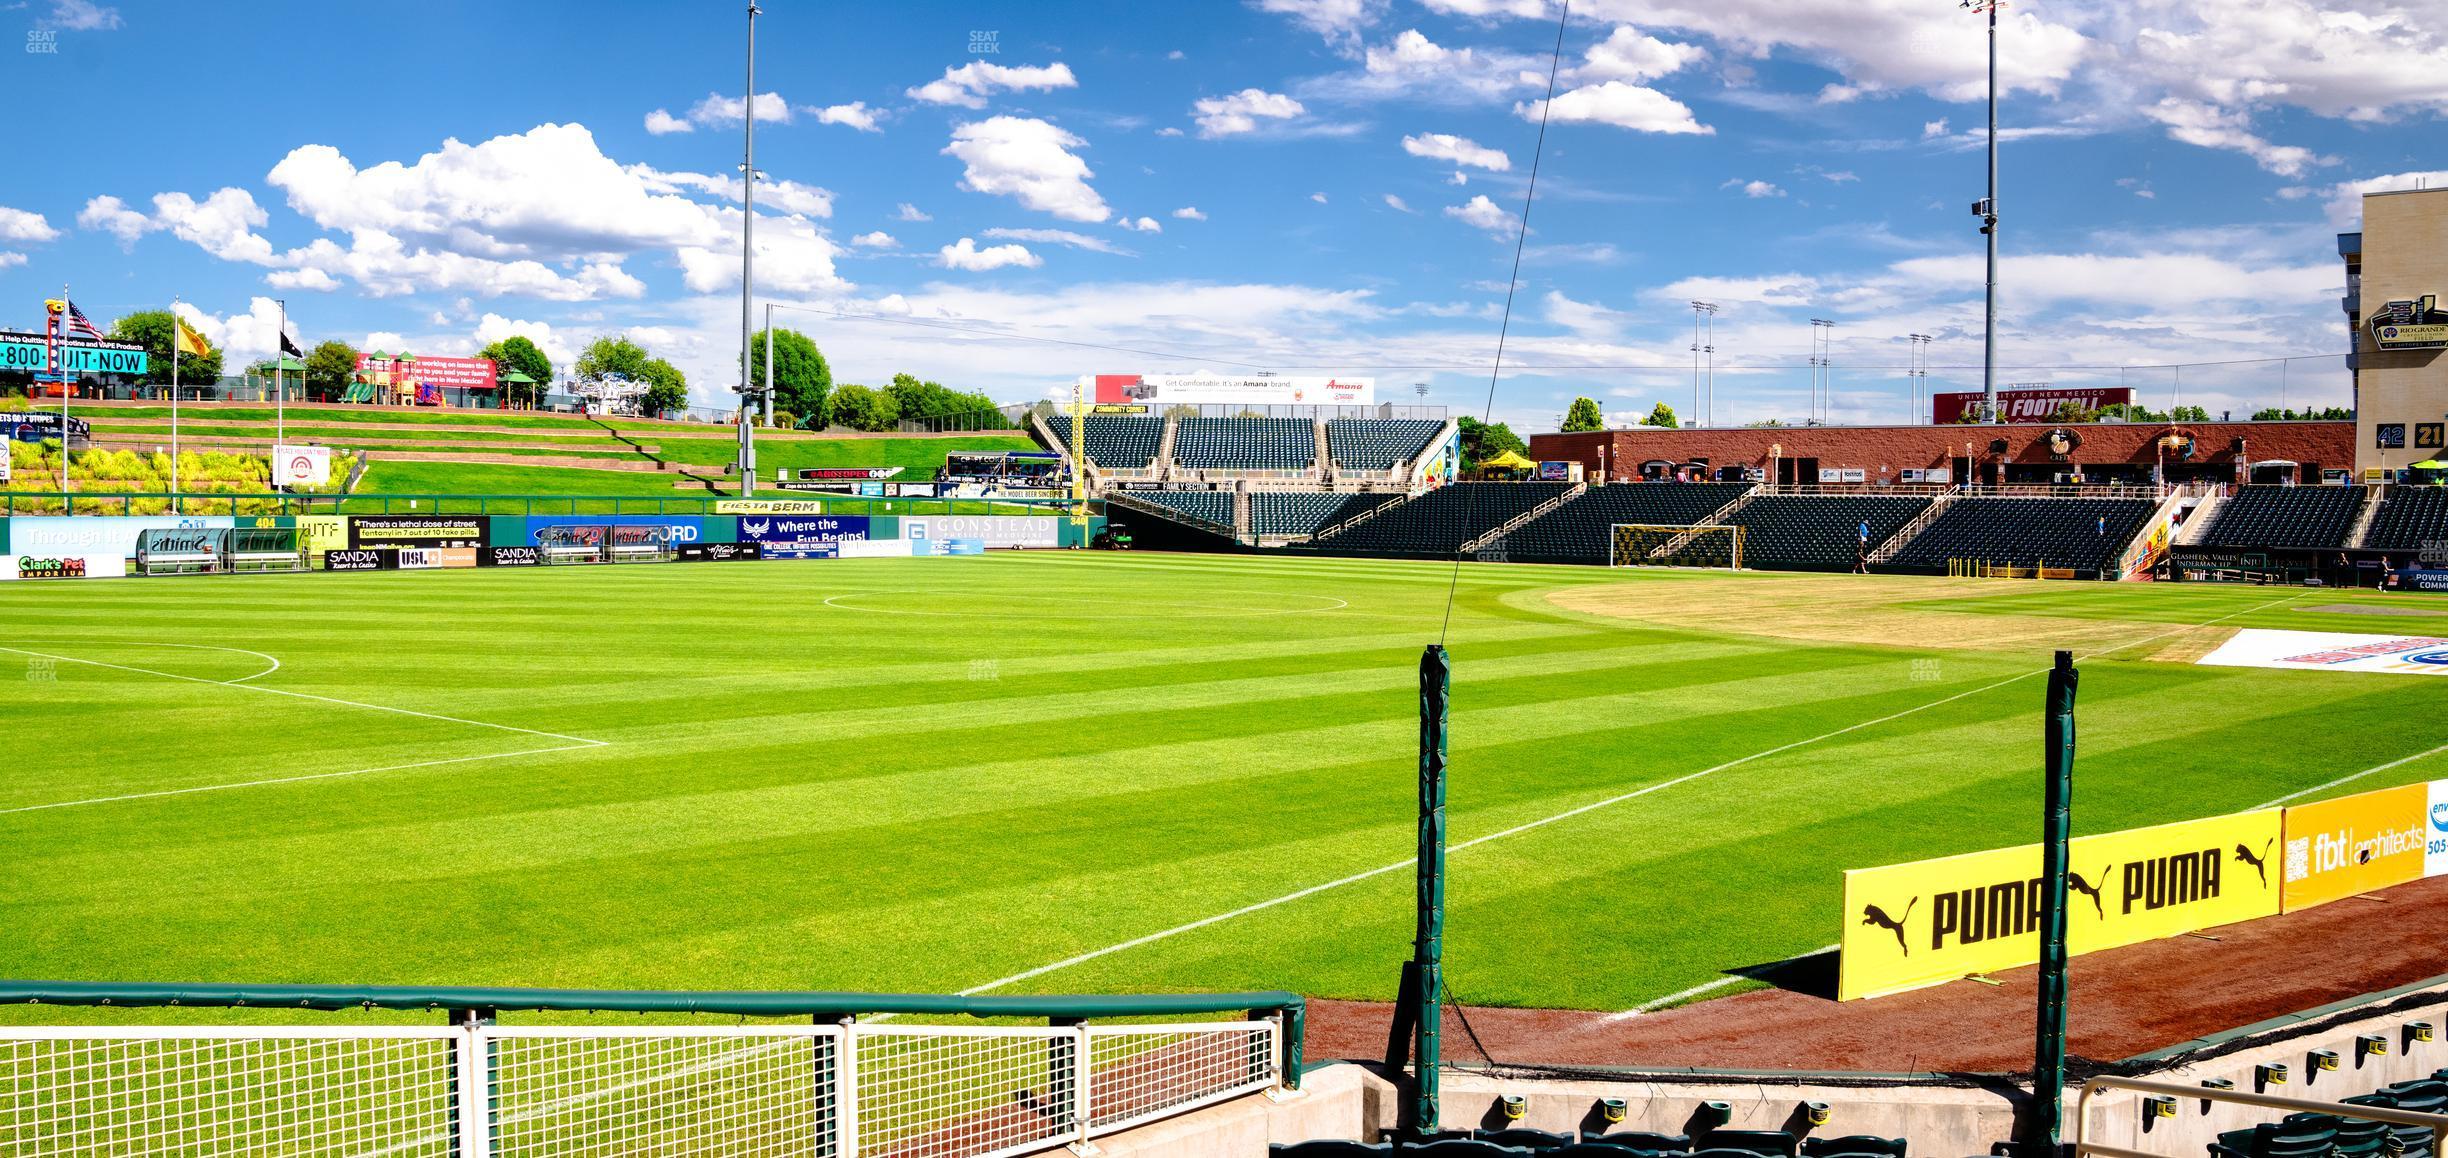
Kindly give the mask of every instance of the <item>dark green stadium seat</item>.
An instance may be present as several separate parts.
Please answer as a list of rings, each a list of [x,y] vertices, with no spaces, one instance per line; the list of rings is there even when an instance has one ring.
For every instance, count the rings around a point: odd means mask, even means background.
[[[2322,1114],[2297,1114],[2277,1123],[2264,1123],[2245,1130],[2222,1133],[2208,1148],[2214,1158],[2323,1158],[2335,1145],[2340,1124],[2338,1117]]]
[[[1852,1135],[1832,1137],[1811,1137],[1801,1141],[1801,1153],[1808,1158],[1836,1158],[1843,1155],[1878,1155],[1887,1158],[1905,1158],[1907,1145],[1904,1138],[1885,1138],[1868,1135]]]
[[[2343,546],[2352,529],[2365,494],[2362,487],[2251,485],[2241,487],[2218,507],[2199,541],[2208,545],[2255,548],[2334,548]]]
[[[1378,1158],[1392,1153],[1392,1147],[1384,1143],[1373,1144],[1347,1140],[1314,1140],[1295,1143],[1277,1143],[1269,1147],[1271,1158]]]
[[[2420,551],[2424,543],[2448,540],[2448,487],[2426,486],[2391,486],[2363,541],[2364,549],[2409,552]],[[2434,1074],[2435,1078],[2448,1077],[2448,1069]]]
[[[1541,1152],[1541,1158],[1654,1158],[1659,1153],[1599,1141],[1586,1140],[1565,1146]]]
[[[1548,1150],[1570,1144],[1576,1140],[1574,1135],[1520,1127],[1481,1132],[1475,1139],[1497,1145],[1538,1150]]]
[[[1890,561],[1902,567],[1942,567],[1957,559],[2096,572],[2114,567],[2124,547],[2158,508],[2154,500],[2038,497],[1976,497],[1956,499],[1899,549]]]
[[[1687,1153],[1691,1148],[1691,1140],[1687,1135],[1632,1131],[1622,1131],[1590,1137],[1585,1135],[1585,1140],[1632,1147],[1636,1149],[1668,1153]]]
[[[1525,1148],[1501,1146],[1479,1139],[1447,1139],[1416,1146],[1403,1146],[1398,1153],[1423,1158],[1519,1158],[1539,1152]]]
[[[1418,456],[1444,427],[1442,421],[1390,419],[1330,419],[1326,423],[1330,453],[1336,465],[1346,470],[1387,471]]]
[[[2345,1118],[2340,1121],[2333,1139],[2331,1153],[2338,1158],[2370,1158],[2381,1153],[2391,1139],[2391,1128],[2385,1123],[2363,1119]]]
[[[1700,1141],[1710,1149],[1739,1151],[1776,1158],[1795,1158],[1798,1152],[1798,1140],[1793,1134],[1783,1131],[1729,1130],[1713,1130],[1702,1135]]]
[[[1773,1158],[1763,1151],[1748,1148],[1726,1147],[1711,1147],[1693,1151],[1690,1158]]]

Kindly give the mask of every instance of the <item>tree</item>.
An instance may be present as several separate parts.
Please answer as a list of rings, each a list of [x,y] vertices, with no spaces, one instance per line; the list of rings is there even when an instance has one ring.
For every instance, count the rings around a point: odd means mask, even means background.
[[[826,425],[837,425],[863,431],[882,431],[891,429],[898,422],[898,407],[889,392],[875,390],[858,384],[842,384],[834,388],[827,400]]]
[[[990,398],[982,394],[954,391],[932,381],[924,381],[905,373],[897,373],[885,390],[895,403],[900,420],[916,420],[963,428],[1003,428],[1006,424],[999,410]]]
[[[118,319],[111,328],[112,339],[142,344],[147,352],[147,370],[137,380],[145,385],[166,385],[170,383],[172,370],[172,316],[166,309],[135,312]],[[179,381],[183,384],[210,383],[221,374],[223,351],[208,344],[206,354],[180,354],[178,360]]]
[[[1669,405],[1661,401],[1655,404],[1651,413],[1641,420],[1641,425],[1671,429],[1680,426],[1675,413]]]
[[[598,337],[588,345],[575,364],[574,370],[578,379],[589,382],[600,382],[610,380],[643,380],[645,367],[650,357],[644,348],[622,336]]]
[[[2125,403],[2113,403],[2100,408],[2097,414],[2100,419],[2114,419],[2129,422],[2162,422],[2167,420],[2167,415],[2161,412],[2154,412],[2139,404]]]
[[[1603,430],[1604,420],[1597,403],[1586,396],[1575,398],[1561,424],[1561,430],[1568,433]]]
[[[776,327],[771,332],[774,357],[773,381],[775,394],[772,402],[778,416],[783,410],[798,415],[814,416],[822,413],[825,398],[833,384],[829,365],[814,342],[799,331]],[[750,342],[750,372],[752,384],[760,387],[766,382],[766,331],[759,331]]]
[[[2099,416],[2099,411],[2085,408],[2073,399],[2060,402],[2051,414],[2050,421],[2062,424],[2078,424],[2095,422]]]
[[[1508,451],[1520,452],[1526,450],[1526,444],[1503,423],[1486,424],[1468,416],[1459,416],[1457,420],[1458,440],[1465,470],[1476,470],[1479,463]]]
[[[535,381],[524,384],[504,384],[502,388],[508,402],[534,404],[548,388],[553,378],[554,368],[551,361],[532,340],[523,335],[514,335],[487,345],[478,355],[493,361],[501,371],[515,370]]]
[[[309,352],[304,373],[308,391],[318,391],[330,398],[344,393],[355,375],[358,351],[346,342],[334,339],[321,342]]]
[[[684,408],[689,400],[685,375],[665,359],[656,358],[646,361],[639,378],[648,384],[648,388],[638,401],[644,413],[655,415]]]
[[[2199,422],[2204,423],[2211,421],[2205,409],[2199,406],[2180,406],[2174,408],[2171,413],[2172,421],[2183,422]]]

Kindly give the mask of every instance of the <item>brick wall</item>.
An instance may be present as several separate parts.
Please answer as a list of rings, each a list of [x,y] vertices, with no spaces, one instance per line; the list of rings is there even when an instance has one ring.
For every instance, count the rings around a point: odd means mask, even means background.
[[[1946,467],[1972,444],[1972,457],[1987,462],[1992,439],[2007,439],[2009,463],[2034,466],[2055,464],[2042,439],[2053,427],[2041,425],[1941,426],[1668,429],[1646,428],[1567,434],[1537,434],[1530,437],[1530,457],[1545,460],[1580,460],[1594,474],[1601,465],[1600,447],[1606,447],[1605,463],[1613,478],[1636,477],[1642,461],[1706,459],[1713,468],[1737,465],[1769,467],[1772,445],[1787,459],[1816,458],[1820,467],[1861,468],[1870,481],[1893,480],[1906,468]],[[2245,439],[2244,456],[2253,461],[2279,459],[2342,469],[2354,463],[2355,423],[2348,422],[2177,423],[2173,429],[2194,435],[2196,451],[2186,466],[2235,466],[2235,439]],[[2156,439],[2171,428],[2166,424],[2087,424],[2073,427],[2083,439],[2063,465],[2147,466],[2157,461]]]

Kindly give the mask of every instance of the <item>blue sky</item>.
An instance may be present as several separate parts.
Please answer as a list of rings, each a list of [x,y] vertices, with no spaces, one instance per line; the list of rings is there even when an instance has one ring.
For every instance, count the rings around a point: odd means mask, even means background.
[[[1553,0],[1262,0],[1165,5],[1091,3],[853,4],[771,0],[759,24],[759,298],[857,317],[787,315],[826,349],[842,381],[881,381],[900,369],[1016,401],[1089,372],[1237,370],[1376,375],[1382,393],[1482,408],[1557,24]],[[245,356],[269,349],[277,297],[300,337],[448,354],[523,331],[561,360],[595,334],[629,332],[688,371],[700,400],[718,401],[737,353],[742,11],[737,4],[213,4],[31,0],[4,9],[27,43],[0,83],[25,140],[61,141],[42,171],[13,165],[0,189],[0,324],[30,329],[62,282],[97,320],[181,298],[213,338]],[[1834,418],[1878,422],[1905,414],[1905,333],[1931,333],[1937,389],[1977,385],[1980,336],[1980,18],[1939,0],[1581,0],[1569,21],[1495,412],[1520,426],[1549,428],[1575,393],[1629,415],[1660,401],[1691,410],[1691,299],[1715,300],[1719,421],[1804,415],[1811,317],[1834,319]],[[2038,0],[2006,9],[2002,380],[2130,383],[2164,406],[2183,371],[2185,401],[2242,409],[2279,400],[2297,404],[2345,402],[2336,231],[2353,227],[2359,190],[2448,182],[2448,51],[2434,2]]]

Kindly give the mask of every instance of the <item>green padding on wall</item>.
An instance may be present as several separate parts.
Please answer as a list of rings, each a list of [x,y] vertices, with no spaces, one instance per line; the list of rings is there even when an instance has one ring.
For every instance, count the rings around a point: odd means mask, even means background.
[[[901,539],[900,516],[876,516],[871,518],[869,525],[869,539],[874,540],[892,540]]]
[[[531,546],[528,536],[526,516],[510,516],[496,515],[488,517],[486,543],[490,546]]]
[[[739,518],[729,516],[708,516],[701,519],[701,532],[699,541],[713,543],[733,543],[738,541]]]
[[[8,549],[9,540],[8,529],[11,520],[4,518],[0,518],[0,554],[5,554]]]
[[[1090,515],[1084,526],[1074,521],[1071,516],[1061,516],[1060,535],[1059,541],[1061,546],[1067,548],[1086,548],[1106,525],[1106,517],[1101,515]]]

